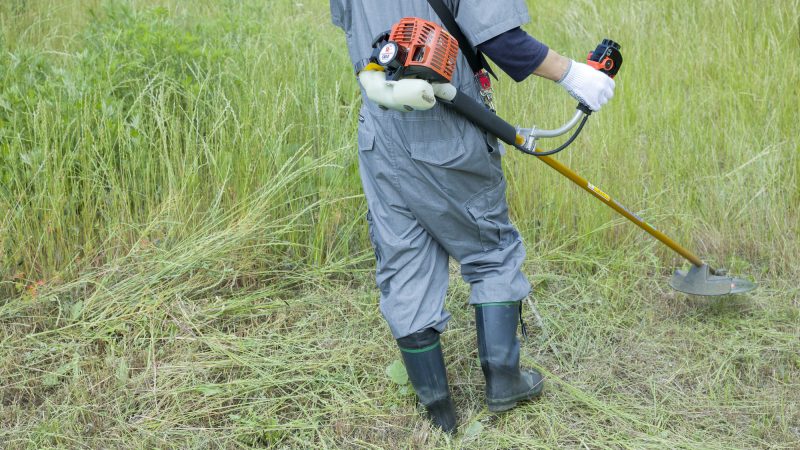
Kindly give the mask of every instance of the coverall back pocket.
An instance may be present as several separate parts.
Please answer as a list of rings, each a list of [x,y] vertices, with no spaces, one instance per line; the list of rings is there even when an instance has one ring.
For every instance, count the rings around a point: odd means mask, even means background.
[[[409,115],[401,116],[403,118],[397,123],[405,139],[410,157],[414,160],[438,166],[446,165],[455,160],[465,153],[461,132],[456,122],[445,115],[446,111],[431,110],[419,112],[413,116]]]
[[[424,142],[412,142],[410,146],[410,155],[412,159],[439,166],[444,165],[454,160],[464,154],[465,150],[462,140],[459,138],[452,138],[450,139],[444,139],[432,140]]]

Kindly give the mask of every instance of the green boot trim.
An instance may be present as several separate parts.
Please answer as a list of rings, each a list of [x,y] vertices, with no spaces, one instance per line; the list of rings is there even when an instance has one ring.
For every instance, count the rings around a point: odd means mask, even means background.
[[[440,342],[437,341],[437,342],[428,346],[418,349],[411,349],[400,347],[400,350],[405,353],[409,353],[413,354],[422,353],[430,351],[434,349],[440,345]]]
[[[521,301],[507,301],[505,302],[498,302],[486,303],[478,304],[474,305],[474,307],[479,308],[497,306],[515,306],[521,303]]]

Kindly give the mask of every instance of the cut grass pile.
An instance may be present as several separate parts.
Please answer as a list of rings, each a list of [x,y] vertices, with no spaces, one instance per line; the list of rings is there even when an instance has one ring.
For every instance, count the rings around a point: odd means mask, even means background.
[[[544,398],[496,417],[485,410],[468,290],[454,267],[448,305],[454,318],[442,341],[462,427],[454,439],[431,430],[419,414],[410,385],[394,383],[386,370],[400,357],[377,308],[354,141],[359,98],[339,30],[328,24],[327,2],[174,0],[102,1],[11,0],[0,8],[0,448],[205,448],[209,447],[384,448],[797,448],[800,444],[800,165],[797,130],[800,89],[799,1],[598,2],[593,1],[530,3],[534,19],[525,29],[577,60],[605,35],[622,42],[625,59],[614,101],[591,119],[579,142],[558,157],[644,218],[714,263],[751,277],[761,285],[751,296],[693,299],[668,290],[666,277],[682,261],[539,162],[515,153],[505,158],[512,214],[528,245],[527,267],[536,308],[524,312],[532,336],[523,345],[523,361],[548,375]],[[502,117],[551,128],[570,115],[571,102],[559,88],[539,80],[516,85],[504,77],[497,86]]]

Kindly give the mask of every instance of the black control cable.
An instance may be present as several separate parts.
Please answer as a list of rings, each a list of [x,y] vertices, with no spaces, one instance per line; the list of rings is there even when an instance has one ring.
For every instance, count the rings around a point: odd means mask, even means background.
[[[573,142],[581,132],[588,118],[593,111],[583,104],[581,102],[577,108],[586,114],[576,129],[567,141],[555,149],[547,151],[532,151],[528,150],[522,146],[514,146],[519,150],[526,154],[534,156],[547,156],[555,154],[563,150],[573,143]]]

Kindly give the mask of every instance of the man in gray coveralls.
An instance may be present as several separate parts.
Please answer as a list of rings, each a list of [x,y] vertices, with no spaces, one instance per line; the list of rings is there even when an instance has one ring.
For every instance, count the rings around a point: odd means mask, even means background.
[[[505,195],[506,184],[501,166],[502,149],[496,138],[482,131],[457,113],[439,104],[429,110],[404,113],[382,109],[367,99],[362,88],[363,104],[359,115],[358,144],[360,173],[369,210],[367,220],[377,262],[376,278],[380,293],[380,308],[400,348],[409,377],[433,424],[451,433],[456,429],[456,413],[449,391],[439,338],[451,315],[443,308],[447,288],[449,256],[460,262],[462,278],[472,286],[469,303],[475,307],[479,355],[486,382],[486,397],[489,411],[507,411],[519,402],[539,396],[542,390],[542,376],[534,370],[520,370],[517,331],[521,301],[528,295],[531,287],[521,269],[526,253],[518,232],[510,222]],[[614,81],[584,64],[563,57],[520,30],[530,19],[524,0],[445,0],[470,45],[490,58],[517,82],[533,74],[555,81],[577,99],[596,111],[613,96]],[[370,56],[373,39],[404,17],[416,17],[442,24],[426,0],[330,0],[333,23],[345,31],[349,53],[354,66]],[[481,102],[479,86],[467,62],[461,54],[452,83],[460,90]]]

